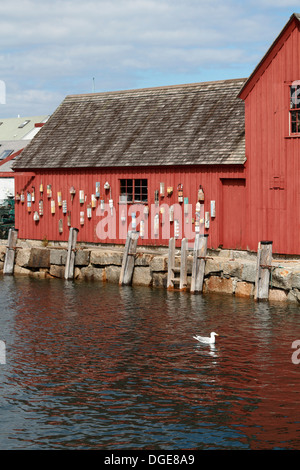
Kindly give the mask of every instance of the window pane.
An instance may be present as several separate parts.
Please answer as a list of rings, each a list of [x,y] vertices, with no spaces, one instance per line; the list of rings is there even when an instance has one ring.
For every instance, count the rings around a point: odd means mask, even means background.
[[[126,180],[122,179],[121,181],[120,179],[120,190],[121,194],[125,194],[126,192]]]
[[[135,192],[134,197],[135,201],[141,201],[141,192],[140,181],[141,180],[137,179],[135,181]]]
[[[143,202],[147,202],[147,179],[136,179],[135,182],[135,195],[134,197],[135,201]]]
[[[292,85],[290,88],[290,109],[299,109],[300,107],[300,85]]]
[[[133,198],[133,190],[132,183],[133,185],[132,179],[121,179],[120,182],[120,195],[123,196],[127,196],[127,201],[132,202]]]

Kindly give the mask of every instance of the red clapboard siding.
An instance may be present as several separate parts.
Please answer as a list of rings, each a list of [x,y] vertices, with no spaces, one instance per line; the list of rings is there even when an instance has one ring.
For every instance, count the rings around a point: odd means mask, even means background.
[[[249,246],[254,248],[259,240],[273,240],[273,251],[277,253],[299,254],[300,239],[299,174],[300,146],[300,138],[289,136],[289,122],[290,86],[293,81],[300,79],[300,40],[299,21],[294,20],[290,22],[279,38],[274,47],[240,94],[245,101],[245,124],[247,171],[247,236]]]
[[[201,184],[205,194],[204,211],[210,211],[210,201],[214,200],[216,204],[216,218],[211,218],[209,229],[205,230],[209,235],[209,246],[218,247],[221,242],[220,224],[222,220],[222,231],[227,223],[221,217],[222,204],[220,198],[222,194],[222,181],[244,178],[244,167],[230,167],[224,169],[223,167],[200,167],[153,168],[119,169],[114,168],[102,170],[97,169],[59,170],[39,171],[27,173],[23,172],[16,176],[15,193],[25,192],[25,203],[16,202],[16,220],[18,221],[19,237],[25,239],[42,239],[67,241],[69,233],[67,222],[67,216],[63,214],[57,203],[57,192],[61,191],[63,200],[67,200],[67,209],[71,211],[71,226],[79,228],[78,241],[94,243],[111,243],[116,244],[125,242],[128,226],[132,218],[127,216],[127,220],[123,227],[120,219],[123,206],[118,205],[120,193],[120,179],[144,178],[148,180],[148,202],[149,206],[153,205],[148,217],[137,213],[137,218],[141,216],[148,225],[148,237],[138,239],[140,245],[168,245],[169,236],[174,236],[174,223],[169,221],[167,212],[164,224],[160,213],[159,236],[153,236],[153,218],[155,210],[154,201],[155,190],[159,190],[161,181],[165,186],[165,197],[159,197],[159,208],[163,205],[169,206],[177,204],[182,210],[177,216],[181,224],[181,229],[177,244],[179,245],[182,237],[186,236],[189,240],[193,241],[195,226],[190,219],[194,218],[199,186]],[[92,210],[92,218],[88,221],[86,211],[87,205],[91,200],[91,194],[95,194],[95,182],[101,182],[101,195],[107,204],[110,197],[110,192],[105,192],[104,184],[107,180],[111,187],[111,194],[116,210],[116,234],[106,239],[99,239],[99,223],[109,219],[107,213],[102,214],[97,200],[97,208]],[[191,205],[191,212],[188,216],[189,225],[183,217],[183,204],[179,205],[177,187],[179,183],[183,183],[183,194]],[[28,213],[26,195],[27,190],[31,190],[35,186],[35,202],[32,203],[31,212]],[[33,219],[34,211],[38,211],[39,198],[42,198],[44,205],[44,214],[37,223]],[[55,214],[51,214],[50,201],[47,197],[47,184],[52,185],[52,194],[56,206]],[[83,190],[86,197],[84,204],[79,204],[79,190]],[[76,192],[73,202],[71,202],[70,190],[71,186],[75,186]],[[80,213],[82,209],[85,214],[84,225],[80,225]],[[63,220],[63,233],[59,233],[58,226],[60,218]],[[171,196],[167,196],[167,186],[173,187],[173,192]],[[41,181],[45,190],[40,197],[39,188]],[[133,205],[128,205],[128,213],[132,211]],[[247,247],[244,239],[242,243],[243,249]],[[228,223],[233,224],[233,215]],[[231,212],[229,206],[226,213]]]

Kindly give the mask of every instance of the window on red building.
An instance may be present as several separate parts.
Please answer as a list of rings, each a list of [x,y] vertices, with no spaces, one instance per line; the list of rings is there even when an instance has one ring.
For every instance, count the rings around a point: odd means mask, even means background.
[[[295,82],[290,86],[290,133],[293,134],[299,134],[300,136],[300,80],[299,80]]]
[[[148,198],[148,186],[147,179],[120,179],[120,200],[126,202],[147,202]]]

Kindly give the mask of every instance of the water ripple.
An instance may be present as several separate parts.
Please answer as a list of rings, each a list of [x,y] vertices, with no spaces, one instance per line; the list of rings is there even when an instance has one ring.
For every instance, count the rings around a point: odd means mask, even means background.
[[[0,330],[7,347],[7,363],[1,366],[0,387],[2,422],[0,433],[0,447],[6,449],[245,449],[299,448],[300,440],[298,394],[300,378],[299,369],[291,361],[291,342],[297,338],[300,327],[299,308],[292,304],[285,307],[215,295],[193,296],[183,293],[91,283],[50,280],[41,281],[18,278],[1,278],[0,305]],[[193,340],[192,336],[216,330],[221,335],[215,347],[201,345]]]

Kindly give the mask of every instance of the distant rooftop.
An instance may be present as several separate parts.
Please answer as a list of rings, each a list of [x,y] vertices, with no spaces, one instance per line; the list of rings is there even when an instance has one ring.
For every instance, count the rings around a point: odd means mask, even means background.
[[[2,119],[0,116],[0,141],[26,140],[30,140],[37,134],[40,129],[39,124],[43,124],[49,119],[49,115],[43,115],[41,116],[20,117],[14,118],[8,118]]]
[[[30,140],[28,139],[24,140],[0,141],[0,172],[8,172],[12,171],[12,165],[15,160],[19,157],[19,154],[13,158],[14,154],[25,148],[29,144]]]

